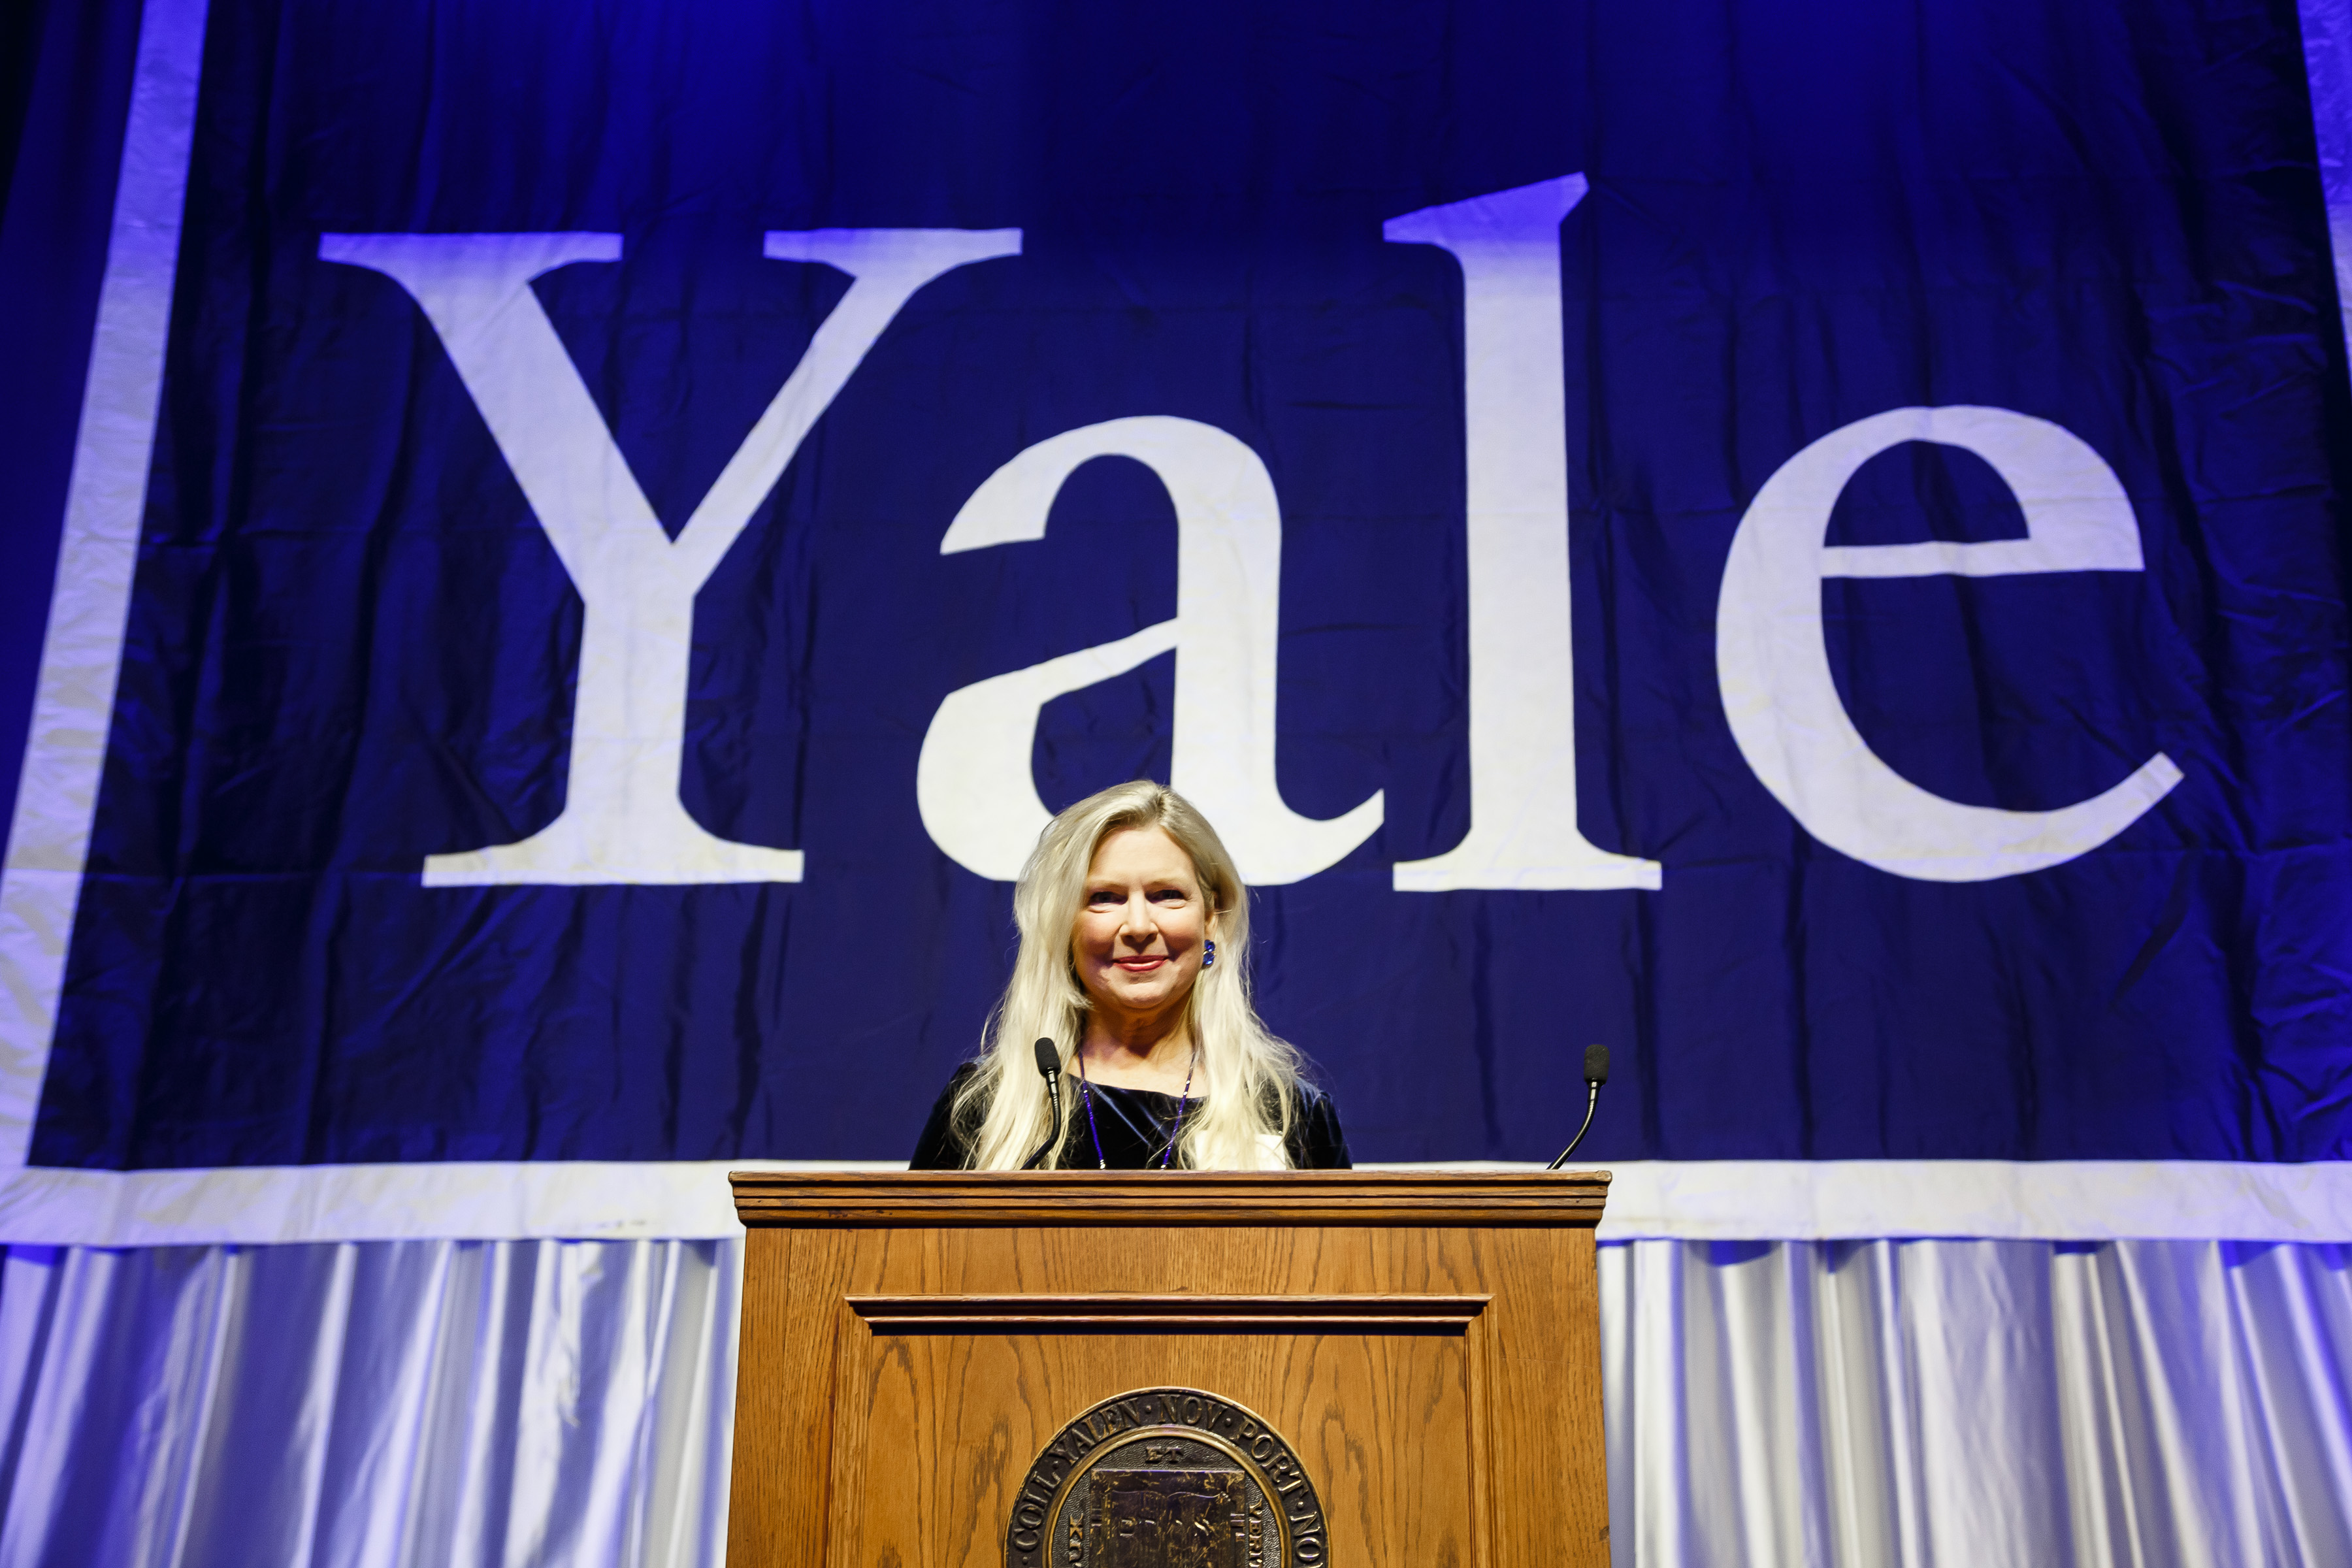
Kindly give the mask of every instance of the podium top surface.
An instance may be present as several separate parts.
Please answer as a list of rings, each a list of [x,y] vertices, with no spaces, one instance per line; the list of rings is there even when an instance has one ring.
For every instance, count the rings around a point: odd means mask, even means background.
[[[1601,1216],[1611,1177],[1601,1171],[1483,1173],[1356,1171],[1273,1172],[1056,1171],[1035,1173],[906,1172],[740,1172],[730,1173],[739,1217],[747,1227],[930,1228],[976,1226],[1288,1226],[1591,1227]]]

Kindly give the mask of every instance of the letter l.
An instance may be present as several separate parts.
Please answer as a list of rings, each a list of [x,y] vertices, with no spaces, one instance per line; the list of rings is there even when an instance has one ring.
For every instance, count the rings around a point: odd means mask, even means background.
[[[1445,854],[1393,867],[1396,890],[1659,889],[1660,863],[1601,850],[1584,838],[1578,822],[1559,225],[1588,190],[1584,176],[1576,174],[1402,215],[1382,226],[1388,242],[1435,245],[1456,258],[1464,280],[1471,811],[1468,836]]]

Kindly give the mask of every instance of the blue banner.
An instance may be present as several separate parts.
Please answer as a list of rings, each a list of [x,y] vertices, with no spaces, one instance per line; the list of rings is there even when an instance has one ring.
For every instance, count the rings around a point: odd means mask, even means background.
[[[11,556],[37,573],[66,541],[42,664],[11,667],[34,711],[0,919],[33,1165],[83,1169],[902,1155],[1010,969],[1010,878],[1049,810],[1130,776],[1169,779],[1204,806],[1256,887],[1261,1011],[1320,1065],[1360,1159],[1548,1158],[1573,1125],[1588,1041],[1617,1061],[1587,1152],[1598,1159],[2324,1160],[2352,1153],[2352,887],[2344,507],[2352,405],[2295,12],[2154,3],[1098,6],[214,2],[187,113],[176,244],[141,264],[124,226],[139,159],[82,168],[116,239],[71,279],[95,341],[69,496]],[[142,286],[159,292],[152,446],[128,472],[135,551],[100,549],[113,387]],[[128,140],[171,116],[161,75]]]

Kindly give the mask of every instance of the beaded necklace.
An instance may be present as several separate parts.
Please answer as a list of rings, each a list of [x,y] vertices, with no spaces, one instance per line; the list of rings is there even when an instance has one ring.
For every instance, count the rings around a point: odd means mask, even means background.
[[[1176,1119],[1160,1163],[1160,1169],[1168,1169],[1189,1109],[1189,1093],[1198,1058],[1198,1042],[1194,1040]],[[1089,1079],[1087,1074],[1083,1043],[1076,1053],[1090,1137],[1097,1156],[1097,1169],[1107,1169],[1107,1161],[1096,1122]]]

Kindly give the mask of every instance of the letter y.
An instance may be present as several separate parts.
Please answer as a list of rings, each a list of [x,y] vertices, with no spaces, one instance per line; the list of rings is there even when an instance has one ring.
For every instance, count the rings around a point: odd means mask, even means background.
[[[565,803],[555,821],[519,842],[426,858],[425,885],[794,882],[802,877],[802,852],[723,841],[689,817],[679,797],[694,598],[777,481],[808,432],[914,291],[955,267],[1020,253],[1020,230],[833,229],[767,234],[763,252],[769,258],[826,263],[852,277],[852,288],[820,327],[805,353],[674,541],[666,533],[530,286],[540,275],[571,263],[620,259],[622,237],[605,233],[322,235],[321,259],[372,268],[394,278],[415,298],[439,337],[585,605]]]

